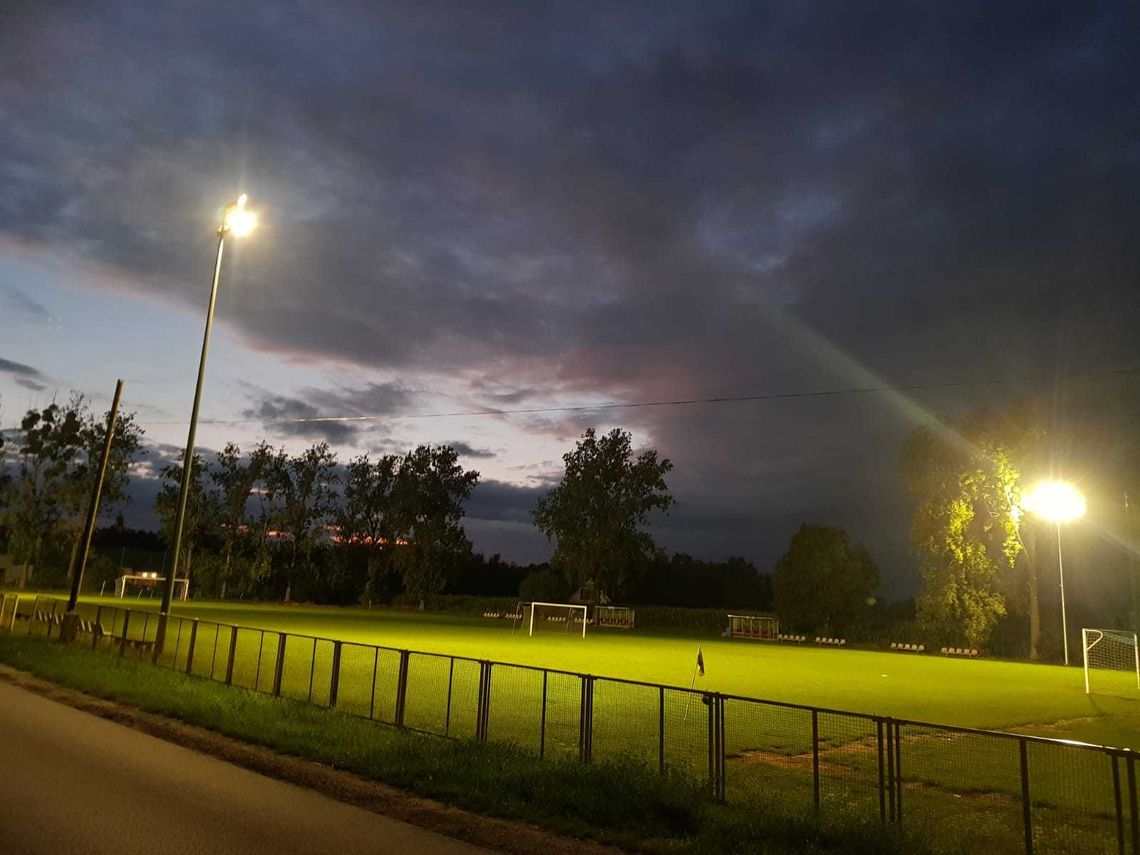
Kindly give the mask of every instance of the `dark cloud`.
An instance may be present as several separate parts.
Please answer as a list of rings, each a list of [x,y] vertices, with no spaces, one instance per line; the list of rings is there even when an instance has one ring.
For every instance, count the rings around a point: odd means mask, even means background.
[[[357,427],[346,422],[321,420],[321,413],[315,406],[300,399],[276,395],[270,395],[244,411],[244,417],[262,421],[266,430],[280,436],[321,439],[331,443],[351,443],[358,431]]]
[[[469,443],[459,440],[453,440],[441,444],[451,446],[461,457],[481,459],[491,459],[496,457],[496,452],[490,449],[473,447]]]
[[[296,397],[275,394],[249,385],[254,403],[242,413],[246,418],[260,420],[267,431],[279,436],[323,439],[332,444],[352,444],[362,431],[383,432],[387,428],[376,420],[397,414],[407,407],[414,397],[408,390],[395,384],[367,383],[358,388],[344,389],[305,389]]]
[[[1134,3],[743,4],[724,1],[663,10],[658,4],[527,4],[492,14],[467,4],[246,4],[164,4],[161,13],[122,3],[97,11],[34,3],[13,16],[1,35],[0,231],[130,270],[160,297],[197,300],[201,263],[213,238],[202,217],[242,183],[263,210],[264,230],[235,250],[226,315],[254,345],[385,369],[462,376],[483,406],[504,407],[546,398],[657,400],[897,382],[1062,374],[1085,365],[1136,363],[1140,268],[1133,246],[1140,224],[1138,9]],[[889,399],[583,413],[513,422],[570,441],[588,424],[619,421],[644,433],[676,462],[675,489],[685,508],[659,526],[676,547],[721,552],[745,543],[763,560],[779,550],[798,518],[847,519],[882,552],[902,555],[907,521],[893,466],[899,440],[929,412],[959,412],[991,398],[977,388],[970,394],[925,395],[913,404]],[[247,412],[280,434],[356,442],[359,425],[298,419],[399,411],[409,392],[374,390],[374,403],[341,390],[259,395]],[[1119,384],[1092,406],[1134,390]]]
[[[33,391],[43,391],[46,387],[46,377],[38,370],[30,366],[17,362],[0,358],[0,373],[6,373],[12,376],[17,384]]]

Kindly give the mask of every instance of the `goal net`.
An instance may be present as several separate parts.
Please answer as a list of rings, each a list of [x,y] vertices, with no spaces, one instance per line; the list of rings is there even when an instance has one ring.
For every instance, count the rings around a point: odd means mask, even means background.
[[[1137,633],[1125,630],[1097,629],[1084,628],[1082,632],[1084,671],[1086,694],[1090,693],[1094,681],[1099,692],[1132,691],[1140,688],[1140,650],[1137,643]]]
[[[744,638],[776,640],[779,633],[779,626],[778,619],[773,617],[728,614],[728,628],[730,636],[736,638]]]
[[[537,632],[559,631],[567,634],[578,633],[584,638],[586,634],[587,616],[588,607],[584,605],[534,602],[522,604],[521,612],[524,617],[524,624],[528,629],[528,634],[532,636]]]
[[[144,592],[149,592],[152,596],[155,591],[161,591],[166,582],[166,577],[153,573],[148,572],[135,574],[126,574],[116,578],[115,589],[115,597],[124,599],[128,589],[137,590],[137,596],[142,596]],[[188,599],[188,578],[183,577],[174,579],[174,598],[184,601]]]
[[[635,610],[631,608],[618,606],[606,606],[600,605],[595,607],[595,625],[599,627],[608,627],[628,629],[634,628],[635,622]]]

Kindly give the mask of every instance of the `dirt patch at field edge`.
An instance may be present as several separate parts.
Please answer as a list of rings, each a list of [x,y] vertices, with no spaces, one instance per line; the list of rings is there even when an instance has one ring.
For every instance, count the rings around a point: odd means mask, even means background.
[[[529,824],[485,816],[411,794],[391,786],[305,759],[278,754],[274,751],[111,700],[102,699],[51,682],[0,663],[0,679],[50,699],[273,778],[306,787],[343,802],[473,844],[508,853],[531,853],[540,851],[548,855],[618,855],[622,849],[556,835]]]

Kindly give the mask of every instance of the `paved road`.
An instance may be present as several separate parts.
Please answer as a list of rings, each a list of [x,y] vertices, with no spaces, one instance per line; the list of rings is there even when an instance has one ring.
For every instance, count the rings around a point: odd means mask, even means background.
[[[275,780],[183,748],[0,682],[0,852],[16,855],[107,853],[111,855],[205,853],[284,855],[288,853],[412,853],[428,855],[472,855],[489,851],[333,800],[309,790]]]

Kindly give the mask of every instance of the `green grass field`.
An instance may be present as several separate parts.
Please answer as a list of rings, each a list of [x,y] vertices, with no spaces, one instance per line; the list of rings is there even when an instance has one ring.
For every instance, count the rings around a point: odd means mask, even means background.
[[[281,631],[287,633],[281,695],[328,705],[334,645],[325,638],[344,641],[337,708],[381,721],[394,722],[399,654],[363,646],[376,645],[446,656],[410,656],[405,726],[459,737],[475,735],[479,665],[456,656],[688,688],[693,677],[697,646],[703,647],[707,676],[696,679],[699,690],[933,723],[1019,732],[1140,749],[1140,694],[1126,678],[1103,677],[1104,694],[1085,695],[1081,669],[1022,663],[753,642],[682,633],[593,629],[585,639],[550,624],[532,638],[501,620],[387,610],[197,602],[178,605],[175,615],[199,620],[192,665],[187,658],[191,621],[179,621],[165,663],[198,675],[224,679],[231,641],[234,646],[233,684],[271,692]],[[1020,770],[1017,741],[906,726],[900,732],[907,815],[962,837],[974,835],[986,851],[1016,851],[1020,844]],[[725,703],[726,791],[730,802],[751,802],[797,813],[812,808],[812,717],[809,711],[730,700]],[[644,763],[687,768],[699,777],[707,772],[708,709],[685,692],[599,680],[593,698],[593,756],[600,760],[632,756]],[[1030,743],[1028,752],[1035,827],[1043,836],[1038,851],[1097,852],[1115,834],[1111,758],[1099,752]],[[578,677],[496,665],[491,682],[488,736],[549,757],[575,757],[578,751],[582,685]],[[825,815],[848,812],[864,818],[879,815],[878,745],[874,720],[827,713],[818,715],[820,803]],[[121,614],[105,607],[127,605],[134,611],[128,635],[154,637],[154,601],[87,599],[82,609],[90,616],[99,605],[113,633],[122,635]],[[232,632],[220,623],[271,630]]]
[[[992,660],[966,660],[930,655],[835,649],[748,641],[660,631],[591,630],[585,639],[551,627],[532,637],[512,631],[510,621],[388,610],[199,602],[177,605],[174,613],[201,619],[419,651],[477,658],[685,687],[692,682],[697,646],[703,647],[707,676],[697,679],[698,688],[743,696],[961,726],[1014,731],[1140,749],[1140,693],[1127,678],[1111,674],[1098,675],[1104,692],[1085,695],[1081,668]],[[92,598],[87,602],[155,610],[153,601]]]

